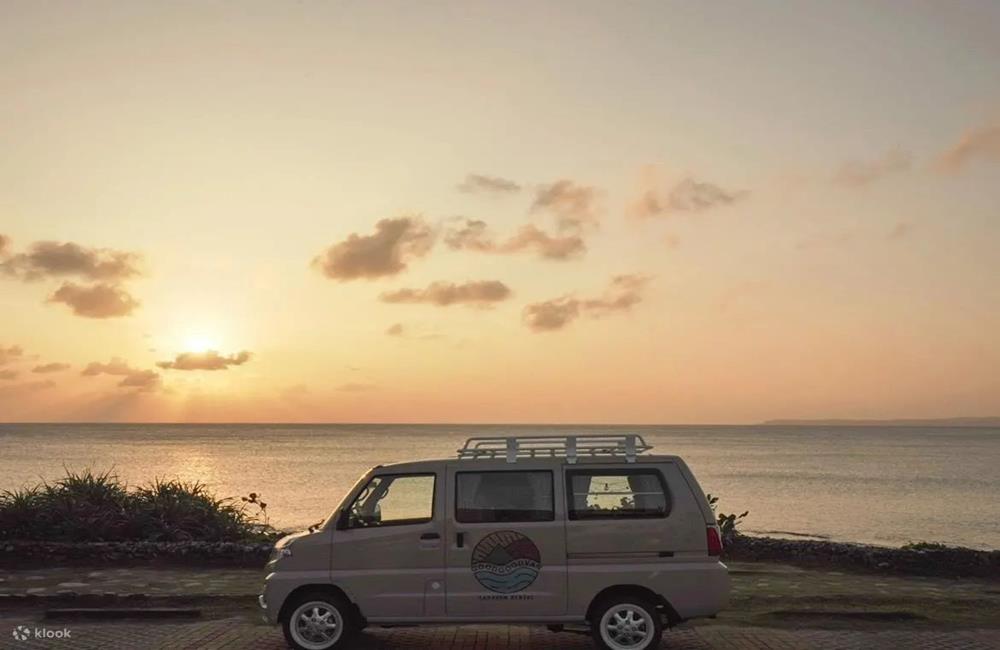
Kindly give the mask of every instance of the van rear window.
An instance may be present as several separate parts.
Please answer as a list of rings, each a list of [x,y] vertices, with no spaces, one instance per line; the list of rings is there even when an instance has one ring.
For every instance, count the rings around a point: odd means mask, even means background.
[[[596,470],[574,470],[567,472],[569,519],[666,517],[669,513],[670,502],[662,474],[654,469]]]
[[[548,521],[554,520],[553,476],[551,471],[495,471],[491,472],[460,472],[456,474],[456,521],[463,523],[484,523]]]

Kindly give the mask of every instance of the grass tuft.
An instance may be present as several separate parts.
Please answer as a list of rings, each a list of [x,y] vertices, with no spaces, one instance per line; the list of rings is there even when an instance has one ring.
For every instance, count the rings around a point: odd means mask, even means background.
[[[273,540],[279,533],[268,524],[265,505],[254,492],[251,498],[217,498],[204,484],[157,478],[146,485],[130,488],[111,472],[96,473],[88,469],[81,472],[68,471],[64,477],[52,483],[43,482],[33,487],[0,493],[0,539],[73,542],[116,541],[176,541],[245,542]]]

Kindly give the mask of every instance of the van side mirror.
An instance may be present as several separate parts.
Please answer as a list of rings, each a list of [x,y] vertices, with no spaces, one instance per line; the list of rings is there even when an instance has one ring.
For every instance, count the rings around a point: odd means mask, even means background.
[[[341,510],[338,514],[336,522],[336,530],[345,530],[349,528],[349,510],[345,508]]]

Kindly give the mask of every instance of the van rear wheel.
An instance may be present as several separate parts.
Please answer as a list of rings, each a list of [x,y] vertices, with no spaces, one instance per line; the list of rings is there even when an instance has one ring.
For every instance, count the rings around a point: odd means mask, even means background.
[[[601,602],[595,609],[591,622],[592,634],[596,646],[603,650],[644,650],[658,646],[662,633],[662,624],[654,604],[639,596],[622,595],[609,598]]]
[[[282,622],[282,627],[287,644],[295,650],[329,650],[343,647],[356,628],[347,603],[337,595],[321,592],[311,592],[301,595],[290,607],[290,613]]]

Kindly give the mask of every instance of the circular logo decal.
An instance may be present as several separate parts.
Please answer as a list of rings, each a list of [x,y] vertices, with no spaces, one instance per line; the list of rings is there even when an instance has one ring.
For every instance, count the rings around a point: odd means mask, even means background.
[[[496,593],[509,594],[523,590],[534,582],[541,567],[541,560],[539,550],[532,540],[519,532],[507,530],[495,532],[483,537],[475,547],[472,554],[471,567],[475,578],[485,588]]]

